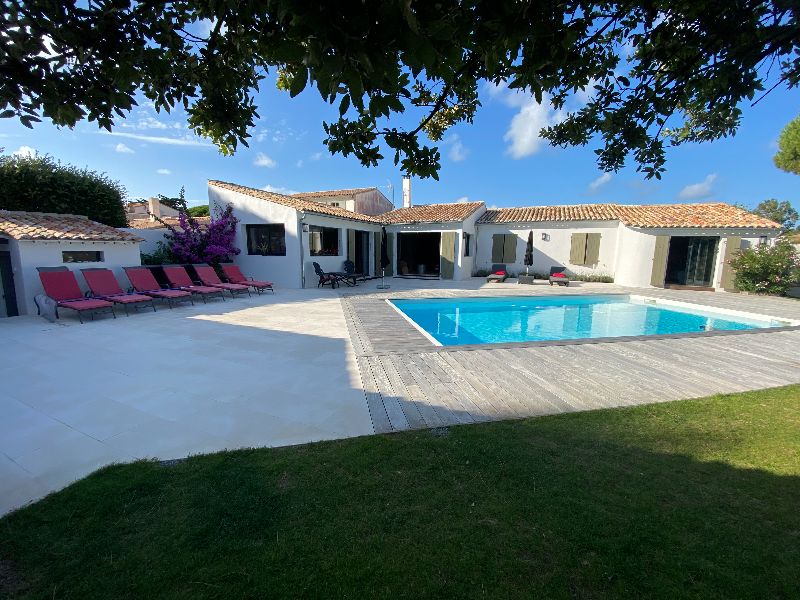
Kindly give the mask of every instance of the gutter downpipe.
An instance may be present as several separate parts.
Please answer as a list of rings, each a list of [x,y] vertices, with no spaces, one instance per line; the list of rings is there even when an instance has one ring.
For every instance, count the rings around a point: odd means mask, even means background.
[[[305,289],[304,255],[304,248],[303,239],[304,235],[303,228],[305,217],[305,212],[300,210],[297,211],[298,217],[298,232],[300,251],[301,282],[301,289]]]

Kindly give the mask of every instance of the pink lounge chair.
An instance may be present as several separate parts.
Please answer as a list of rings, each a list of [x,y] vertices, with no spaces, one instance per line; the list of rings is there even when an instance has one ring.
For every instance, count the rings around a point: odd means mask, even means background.
[[[145,304],[149,304],[149,307],[156,311],[155,305],[152,297],[146,295],[135,293],[127,293],[122,290],[117,281],[112,271],[106,268],[87,268],[81,270],[93,297],[104,300],[123,305],[126,315],[129,316],[128,310],[128,306],[131,305],[137,309]]]
[[[230,283],[245,285],[255,289],[259,294],[266,289],[270,291],[274,294],[273,284],[271,282],[254,280],[245,276],[237,265],[222,265],[223,273]]]
[[[105,300],[85,298],[81,291],[74,273],[66,267],[37,267],[40,279],[46,294],[56,302],[57,307],[68,308],[77,312],[80,322],[83,323],[82,314],[89,313],[94,320],[94,315],[100,312],[110,312],[116,318],[113,308],[113,303]],[[56,316],[58,319],[58,313],[56,309]]]
[[[233,297],[238,293],[250,293],[249,286],[235,283],[225,283],[221,281],[213,267],[205,265],[194,265],[195,270],[202,283],[207,286],[229,291]]]
[[[184,267],[175,265],[163,267],[164,273],[172,288],[190,292],[199,295],[203,298],[204,303],[206,303],[206,298],[210,296],[219,295],[224,302],[224,291],[220,288],[201,285],[195,285],[190,278]]]
[[[189,300],[193,305],[193,296],[191,292],[182,290],[172,289],[161,289],[150,269],[146,267],[124,267],[125,272],[134,290],[151,297],[166,300],[171,310],[173,301]]]

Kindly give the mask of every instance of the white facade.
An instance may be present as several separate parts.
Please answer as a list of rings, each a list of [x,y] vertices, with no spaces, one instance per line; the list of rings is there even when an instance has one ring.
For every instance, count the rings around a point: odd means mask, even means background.
[[[141,265],[139,243],[135,241],[97,242],[46,240],[13,240],[9,242],[17,305],[20,314],[38,314],[33,297],[44,292],[36,267],[66,266],[77,273],[83,268],[108,268],[113,271],[123,289],[128,288],[129,284],[122,267]],[[62,253],[65,251],[83,251],[102,252],[102,262],[64,263]],[[76,277],[83,292],[89,291],[82,276],[79,272]]]

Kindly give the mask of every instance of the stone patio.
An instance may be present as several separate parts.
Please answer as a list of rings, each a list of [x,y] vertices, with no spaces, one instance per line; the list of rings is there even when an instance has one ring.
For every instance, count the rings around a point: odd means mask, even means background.
[[[391,279],[388,293],[375,290],[376,281],[338,290],[280,290],[275,294],[169,309],[80,324],[70,314],[54,325],[35,317],[0,319],[0,514],[56,490],[106,464],[140,458],[170,459],[228,448],[284,445],[407,429],[670,400],[800,382],[800,331],[765,332],[737,335],[537,347],[456,349],[436,348],[406,322],[383,323],[386,296],[430,296],[484,294],[552,294],[566,291],[545,285],[519,286],[514,283],[487,286],[479,279],[459,283]],[[647,290],[646,295],[657,295],[800,320],[800,301],[737,295]],[[606,284],[584,284],[569,288],[569,293],[602,293],[632,291]]]

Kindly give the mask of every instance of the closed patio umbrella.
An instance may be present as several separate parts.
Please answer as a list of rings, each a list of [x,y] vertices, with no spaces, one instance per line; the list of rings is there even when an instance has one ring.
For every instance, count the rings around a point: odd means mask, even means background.
[[[533,264],[533,231],[531,230],[528,237],[524,258],[524,263],[526,267],[526,274],[529,274],[529,269]]]
[[[380,262],[382,277],[382,281],[381,285],[377,286],[377,289],[389,289],[390,286],[385,285],[385,268],[391,264],[391,261],[388,252],[387,233],[385,227],[382,227]]]

